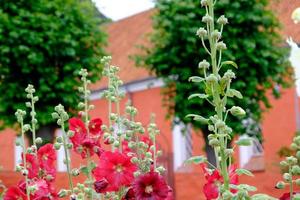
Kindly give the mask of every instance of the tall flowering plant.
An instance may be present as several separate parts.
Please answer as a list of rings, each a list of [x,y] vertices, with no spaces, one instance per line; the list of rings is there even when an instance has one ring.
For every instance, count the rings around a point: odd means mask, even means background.
[[[199,61],[199,68],[203,73],[203,77],[197,76],[192,76],[189,80],[195,84],[205,84],[205,92],[190,95],[187,99],[197,99],[204,100],[211,104],[216,113],[208,118],[205,118],[198,114],[190,114],[186,116],[207,125],[208,129],[211,133],[208,137],[209,143],[214,149],[216,160],[216,166],[212,165],[204,156],[196,156],[191,158],[186,162],[200,164],[203,170],[206,181],[202,191],[208,200],[215,199],[274,199],[266,194],[261,194],[251,195],[256,191],[256,187],[245,184],[240,184],[238,180],[238,176],[243,175],[253,176],[250,171],[243,169],[238,169],[236,165],[232,163],[232,156],[237,145],[242,146],[247,146],[251,144],[251,139],[241,139],[235,142],[234,146],[230,148],[230,141],[232,138],[232,129],[226,124],[227,116],[232,115],[239,118],[247,114],[241,107],[237,106],[228,107],[227,103],[232,98],[243,98],[241,92],[231,88],[233,81],[236,77],[234,71],[230,67],[238,69],[238,65],[232,61],[222,61],[222,54],[228,48],[222,38],[223,29],[229,21],[223,14],[216,19],[214,8],[217,2],[216,0],[201,0],[201,4],[207,12],[202,19],[204,27],[199,28],[196,34],[200,39],[203,46],[209,57],[209,61],[205,60]]]
[[[11,187],[5,192],[4,200],[40,200],[66,198],[73,200],[97,199],[118,200],[146,200],[150,199],[161,200],[173,200],[172,190],[168,185],[163,176],[165,169],[156,162],[161,153],[157,148],[156,138],[159,132],[152,115],[150,124],[146,127],[136,121],[137,109],[128,102],[122,115],[120,103],[124,95],[119,89],[122,82],[117,75],[119,68],[110,64],[111,57],[105,57],[101,60],[105,67],[103,73],[108,79],[108,88],[102,95],[108,102],[108,125],[104,125],[101,118],[91,118],[89,112],[95,107],[88,102],[91,92],[88,88],[89,83],[87,70],[82,69],[79,74],[83,85],[77,89],[82,94],[82,98],[78,105],[78,115],[70,118],[63,105],[55,106],[52,116],[61,129],[62,135],[57,137],[54,144],[47,144],[37,148],[43,141],[35,136],[35,128],[37,124],[35,104],[38,100],[33,86],[29,85],[26,89],[28,101],[26,105],[30,110],[30,124],[26,124],[26,110],[17,110],[16,116],[21,128],[22,142],[17,144],[23,148],[22,162],[16,169],[25,177],[15,186]],[[54,186],[56,175],[56,150],[63,148],[69,186],[64,189],[56,190]],[[81,166],[77,168],[72,167],[71,151],[80,156],[82,160]],[[25,135],[30,131],[33,139],[31,147],[26,145]],[[73,176],[86,175],[86,180],[82,183],[75,183]],[[112,106],[116,107],[115,112]]]

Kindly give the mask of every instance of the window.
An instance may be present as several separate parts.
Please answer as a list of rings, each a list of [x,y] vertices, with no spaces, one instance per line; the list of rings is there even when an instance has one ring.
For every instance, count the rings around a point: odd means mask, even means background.
[[[186,171],[186,170],[183,165],[186,160],[191,157],[192,153],[192,146],[191,129],[191,125],[186,125],[178,120],[174,120],[174,124],[172,132],[173,140],[173,146],[174,166],[174,170],[177,171]]]

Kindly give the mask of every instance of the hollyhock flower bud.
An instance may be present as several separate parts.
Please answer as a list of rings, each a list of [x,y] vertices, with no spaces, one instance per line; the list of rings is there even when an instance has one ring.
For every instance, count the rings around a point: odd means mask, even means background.
[[[214,30],[211,34],[212,38],[213,38],[217,40],[221,38],[221,32],[217,31],[219,30]]]
[[[291,156],[286,158],[288,163],[291,164],[297,164],[297,159],[295,157]]]
[[[61,145],[60,143],[55,143],[54,146],[55,149],[58,150],[60,149]]]
[[[228,19],[223,15],[219,17],[217,21],[218,24],[222,25],[226,25],[228,23]]]
[[[104,178],[100,180],[94,182],[94,188],[97,193],[101,193],[105,191],[105,190],[109,184],[107,180]]]
[[[37,144],[42,144],[43,142],[42,138],[41,137],[37,137],[35,141]]]
[[[204,59],[204,60],[199,63],[198,66],[199,69],[209,69],[210,63],[208,62]]]
[[[288,173],[284,173],[283,175],[283,179],[288,182],[291,181],[292,178],[290,174]]]
[[[297,151],[296,156],[299,160],[300,157],[300,151]]]
[[[210,0],[201,0],[201,6],[208,6],[208,1]]]
[[[210,15],[206,14],[206,15],[202,17],[202,22],[206,23],[210,23],[214,20],[213,19]]]
[[[22,175],[24,176],[28,175],[28,170],[24,169],[22,170],[21,171]]]
[[[284,189],[285,187],[285,183],[283,181],[279,181],[276,185],[275,187],[278,189]]]
[[[230,191],[225,191],[222,195],[224,199],[224,200],[228,200],[232,199],[233,195]]]
[[[207,36],[207,30],[206,30],[202,27],[201,27],[197,30],[196,35],[199,36],[201,38],[203,38]]]
[[[219,146],[220,144],[219,140],[217,139],[213,139],[209,141],[209,145],[215,147]]]
[[[294,175],[299,175],[300,173],[300,167],[298,165],[294,165],[291,170]]]
[[[244,116],[246,113],[241,107],[237,106],[233,106],[230,110],[231,114],[234,116]]]
[[[216,45],[216,49],[219,50],[226,50],[227,48],[226,44],[222,41],[220,43],[219,41]]]
[[[67,133],[68,138],[69,137],[73,137],[75,134],[75,132],[71,130],[70,129]]]
[[[71,173],[73,176],[77,176],[81,173],[80,172],[78,169],[74,168],[75,169],[72,169]]]
[[[210,83],[215,83],[219,80],[217,78],[214,74],[210,74],[206,79],[207,82]]]
[[[281,167],[286,167],[290,165],[285,161],[281,161],[280,164]]]

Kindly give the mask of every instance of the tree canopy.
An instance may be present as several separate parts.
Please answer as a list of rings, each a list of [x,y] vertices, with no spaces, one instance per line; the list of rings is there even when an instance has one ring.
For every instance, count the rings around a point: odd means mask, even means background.
[[[223,60],[234,60],[238,65],[238,78],[234,82],[232,87],[242,92],[244,99],[232,99],[228,100],[228,106],[238,105],[246,109],[248,113],[247,118],[255,121],[253,129],[249,131],[249,126],[244,126],[239,119],[228,120],[229,124],[233,129],[235,133],[257,133],[259,129],[259,123],[262,118],[262,114],[265,109],[270,107],[268,96],[268,91],[273,90],[273,94],[278,96],[279,92],[278,88],[288,86],[290,73],[286,60],[287,54],[287,50],[283,45],[283,41],[278,32],[280,25],[278,20],[269,8],[269,0],[237,0],[233,1],[227,0],[218,0],[215,11],[216,15],[216,20],[221,15],[217,13],[224,13],[229,20],[229,24],[225,28],[222,40],[226,43],[227,49],[223,54]],[[191,122],[195,127],[204,128],[201,124],[186,118],[186,115],[192,113],[200,114],[204,117],[210,116],[213,111],[211,106],[207,101],[196,98],[195,100],[187,101],[187,97],[192,94],[203,89],[204,84],[193,84],[188,81],[189,77],[193,75],[203,76],[203,71],[198,70],[198,63],[204,59],[210,60],[202,47],[201,41],[196,35],[197,30],[205,25],[201,20],[205,13],[205,9],[201,9],[200,0],[156,0],[156,10],[153,20],[153,26],[154,30],[150,37],[152,45],[150,48],[144,47],[146,54],[137,56],[137,62],[144,65],[158,76],[164,79],[167,87],[164,93],[167,105],[172,116],[175,116],[185,122]]]
[[[66,109],[71,111],[76,109],[79,93],[74,92],[80,81],[77,75],[81,68],[86,68],[90,73],[90,79],[94,81],[98,80],[102,70],[99,60],[104,54],[104,46],[106,42],[106,35],[101,28],[104,19],[99,17],[99,13],[96,13],[95,5],[89,0],[5,0],[0,2],[0,103],[0,128],[3,128],[14,125],[16,120],[14,114],[18,108],[23,108],[26,95],[24,91],[28,84],[34,85],[40,99],[37,103],[37,116],[40,125],[45,125],[53,123],[51,116],[55,106],[60,103],[64,105]]]

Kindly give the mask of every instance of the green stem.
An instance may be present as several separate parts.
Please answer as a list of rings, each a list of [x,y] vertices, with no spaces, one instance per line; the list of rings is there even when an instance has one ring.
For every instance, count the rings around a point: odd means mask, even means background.
[[[291,180],[289,181],[290,191],[290,200],[291,200],[295,199],[293,197],[293,181],[292,177],[291,166],[289,166],[289,173],[291,177]]]
[[[32,130],[33,140],[33,144],[35,148],[35,154],[37,150],[36,147],[37,149],[36,142],[36,137],[35,122],[35,107],[33,97],[34,99],[33,94],[31,94],[31,106],[32,110],[31,111],[32,113],[31,118]]]
[[[64,126],[64,123],[62,123],[61,128],[62,129],[63,143],[64,150],[67,170],[68,176],[68,178],[69,186],[73,195],[74,192],[72,179],[71,172],[70,163],[70,159],[69,159],[70,157],[69,152],[67,146],[67,138]]]
[[[209,28],[208,33],[211,52],[210,57],[211,57],[212,67],[213,74],[217,77],[219,76],[218,71],[219,71],[217,61],[217,52],[216,45],[217,41],[213,38],[212,39],[211,35],[214,30],[214,6],[212,1],[209,1],[208,10],[209,14],[212,18],[213,19],[209,24]],[[217,130],[215,133],[220,135],[219,140],[221,145],[219,151],[220,152],[216,151],[215,150],[216,156],[220,155],[221,159],[220,166],[221,173],[223,177],[224,181],[224,188],[225,190],[229,190],[229,177],[227,167],[228,169],[227,162],[227,158],[225,153],[225,149],[228,147],[224,145],[227,143],[227,138],[225,137]],[[212,85],[213,92],[214,90],[213,97],[213,102],[216,106],[216,110],[217,114],[219,120],[223,120],[223,104],[220,96],[221,96],[220,92],[218,89],[218,83],[216,83]],[[218,59],[221,60],[221,58]],[[218,159],[218,157],[215,158]]]
[[[27,170],[26,154],[25,138],[25,136],[23,128],[23,120],[21,123],[22,142],[23,154],[23,164],[26,170]],[[30,192],[28,186],[29,186],[28,181],[28,174],[26,173],[25,177],[26,191],[27,199],[30,200]]]

